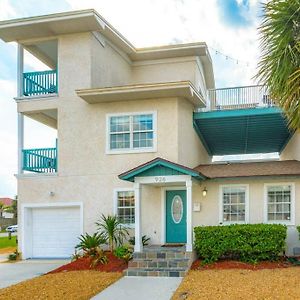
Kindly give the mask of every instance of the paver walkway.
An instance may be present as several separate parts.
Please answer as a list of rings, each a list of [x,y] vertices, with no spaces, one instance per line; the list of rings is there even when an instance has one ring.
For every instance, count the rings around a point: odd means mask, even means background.
[[[126,277],[128,276],[122,278],[118,281],[91,299],[96,300],[142,300],[169,300],[181,282],[182,278],[164,277]]]

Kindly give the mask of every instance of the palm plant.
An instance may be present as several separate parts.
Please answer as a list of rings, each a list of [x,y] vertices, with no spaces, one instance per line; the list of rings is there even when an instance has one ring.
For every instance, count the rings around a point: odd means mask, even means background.
[[[105,239],[102,235],[98,233],[94,233],[93,235],[89,235],[87,232],[85,235],[81,235],[79,238],[80,242],[75,248],[76,249],[82,250],[86,256],[92,256],[96,255],[97,251],[101,244],[105,244],[106,240]]]
[[[99,233],[105,238],[106,242],[109,246],[110,251],[113,252],[115,247],[122,244],[124,239],[128,236],[129,233],[122,223],[121,223],[117,217],[117,216],[108,215],[107,217],[103,214],[102,214],[99,222],[95,222],[98,227]]]
[[[262,55],[258,67],[258,71],[256,78],[263,84],[268,86],[271,98],[276,101],[286,114],[289,121],[289,126],[293,129],[300,128],[300,0],[271,0],[263,5],[264,15],[262,23],[259,28],[261,40]]]

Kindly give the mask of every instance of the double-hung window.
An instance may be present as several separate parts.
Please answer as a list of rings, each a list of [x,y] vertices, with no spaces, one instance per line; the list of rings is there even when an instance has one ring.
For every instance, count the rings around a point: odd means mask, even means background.
[[[221,196],[220,223],[244,223],[248,222],[248,186],[243,186],[230,185],[226,186],[221,186]]]
[[[265,214],[267,222],[282,223],[292,223],[294,218],[294,189],[293,184],[265,184],[266,210],[266,214]]]
[[[108,116],[108,152],[112,153],[129,152],[150,151],[154,151],[155,147],[156,131],[156,125],[155,123],[156,119],[154,113],[136,113],[132,114],[112,115]]]
[[[116,192],[116,214],[119,220],[122,224],[129,225],[133,225],[135,222],[135,204],[134,191],[132,190],[119,190],[117,191]]]

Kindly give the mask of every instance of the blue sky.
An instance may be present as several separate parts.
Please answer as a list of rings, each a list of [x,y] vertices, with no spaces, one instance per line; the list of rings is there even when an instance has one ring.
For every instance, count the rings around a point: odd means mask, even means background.
[[[152,46],[165,44],[204,41],[208,44],[213,61],[216,85],[222,87],[254,84],[252,78],[254,74],[259,54],[256,28],[259,24],[260,5],[258,0],[126,0],[25,0],[0,0],[0,20],[32,16],[88,8],[94,8],[137,47]],[[0,116],[0,196],[13,196],[17,193],[15,175],[17,167],[17,122],[16,105],[13,99],[16,95],[16,45],[12,43],[6,44],[0,40],[0,101],[1,105]],[[55,142],[56,132],[30,120],[26,120],[25,127],[25,147],[48,147],[53,146]],[[25,61],[27,69],[42,70],[44,66],[32,57],[27,54]]]

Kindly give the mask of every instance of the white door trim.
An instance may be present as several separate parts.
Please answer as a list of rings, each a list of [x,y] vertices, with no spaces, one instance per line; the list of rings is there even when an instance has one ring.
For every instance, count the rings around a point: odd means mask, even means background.
[[[166,193],[167,191],[178,190],[186,190],[186,187],[184,186],[174,186],[170,187],[162,187],[161,190],[161,243],[163,246],[166,242]]]
[[[27,237],[27,242],[29,241],[29,237],[26,236],[25,223],[24,224],[25,219],[27,216],[30,209],[35,208],[46,208],[73,207],[79,207],[80,211],[80,234],[83,234],[83,203],[81,202],[54,202],[50,203],[30,203],[22,204],[21,207],[21,216],[22,216],[20,224],[21,234],[22,247],[21,248],[22,258],[25,259],[30,258],[32,255],[31,256],[32,248],[31,251],[28,250],[28,244],[26,248],[25,246],[25,241]]]

